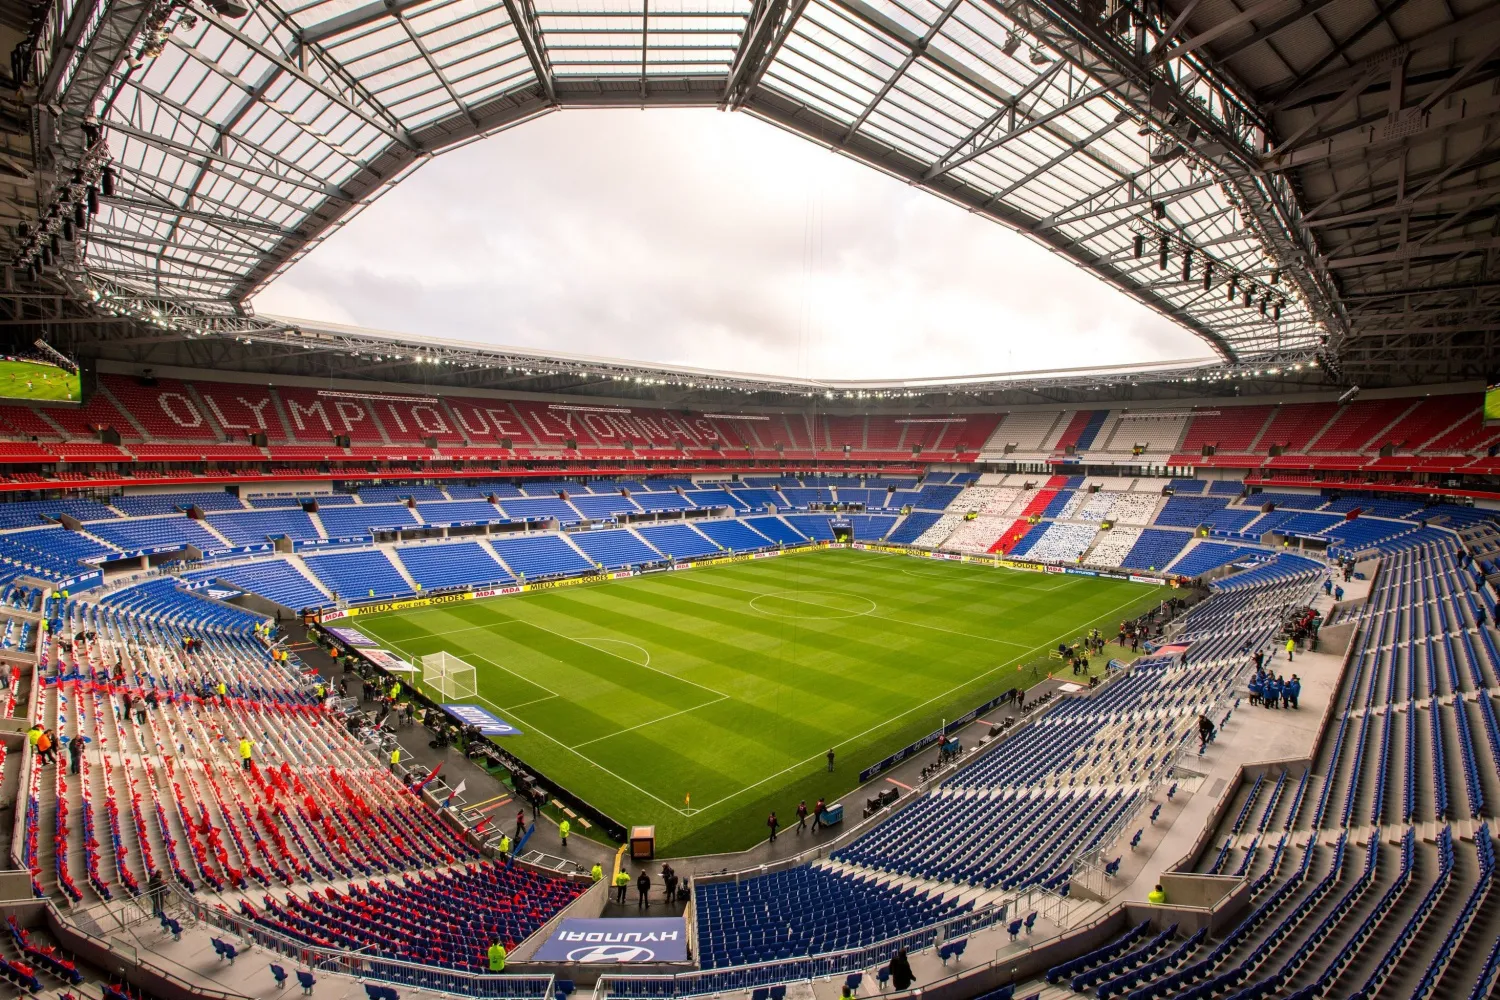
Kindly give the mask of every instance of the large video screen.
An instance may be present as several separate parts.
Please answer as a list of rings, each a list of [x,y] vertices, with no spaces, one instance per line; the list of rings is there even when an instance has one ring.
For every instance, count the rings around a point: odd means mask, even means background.
[[[76,366],[70,367],[37,357],[22,357],[3,355],[0,359],[0,397],[26,400],[77,403],[81,401],[81,385],[79,372]]]
[[[1487,386],[1484,399],[1484,422],[1500,424],[1500,376],[1493,376],[1487,380]]]

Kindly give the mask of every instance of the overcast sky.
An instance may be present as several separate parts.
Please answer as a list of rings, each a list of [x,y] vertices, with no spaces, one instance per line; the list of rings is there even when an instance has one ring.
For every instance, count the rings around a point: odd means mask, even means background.
[[[1210,353],[1197,338],[1032,242],[909,186],[743,114],[703,110],[559,112],[436,158],[338,232],[255,299],[257,311],[404,332],[656,362],[795,376],[865,378],[967,374],[1191,357]]]

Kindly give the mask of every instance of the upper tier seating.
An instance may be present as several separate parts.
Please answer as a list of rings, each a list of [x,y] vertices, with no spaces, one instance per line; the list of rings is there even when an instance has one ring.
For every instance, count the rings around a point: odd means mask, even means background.
[[[695,522],[695,527],[725,550],[744,551],[770,547],[772,542],[742,520],[731,520],[709,519]]]
[[[1168,568],[1169,572],[1186,577],[1195,577],[1242,559],[1267,557],[1266,550],[1201,540]]]
[[[746,524],[769,539],[772,543],[799,544],[806,541],[806,537],[780,517],[770,516],[744,518]]]
[[[320,509],[318,516],[327,538],[341,538],[367,536],[372,533],[372,528],[412,527],[418,523],[411,510],[403,504],[356,504]]]
[[[392,565],[386,551],[365,549],[351,552],[321,554],[304,556],[304,561],[326,588],[339,597],[354,600],[369,598],[384,598],[411,593],[413,589]]]
[[[283,535],[294,540],[314,540],[320,537],[309,515],[300,509],[284,510],[264,510],[211,516],[207,519],[214,529],[238,546],[265,542],[270,538]]]
[[[1261,438],[1261,446],[1279,445],[1291,452],[1303,452],[1308,446],[1340,409],[1336,403],[1311,403],[1279,406]]]
[[[450,498],[437,486],[423,485],[388,486],[382,485],[367,485],[360,488],[359,497],[365,504],[375,504],[404,502],[409,499],[419,502],[443,502]]]
[[[832,530],[829,517],[825,515],[811,514],[791,514],[782,516],[784,520],[805,537],[817,541],[833,541],[835,537]]]
[[[571,546],[559,536],[545,534],[513,537],[500,536],[492,540],[492,547],[514,574],[523,575],[529,580],[561,574],[587,572],[592,565]]]
[[[297,569],[283,558],[269,561],[196,571],[185,576],[190,581],[208,580],[213,582],[229,584],[254,593],[296,611],[310,607],[320,607],[330,603],[330,599]]]
[[[576,532],[569,537],[594,562],[609,570],[659,562],[663,556],[649,546],[630,530],[618,529],[614,530]]]
[[[507,517],[517,520],[538,521],[556,519],[560,525],[567,526],[578,523],[583,519],[567,502],[555,497],[549,498],[501,498],[501,508]]]
[[[592,520],[608,520],[620,514],[633,514],[642,512],[631,498],[615,493],[598,495],[570,495],[570,501],[573,507],[586,518]]]
[[[129,516],[135,517],[171,513],[196,506],[207,512],[244,510],[245,506],[235,494],[222,491],[207,492],[138,494],[115,497],[112,505]]]
[[[417,509],[424,523],[438,525],[447,524],[499,522],[506,519],[494,505],[482,500],[464,500],[445,502],[418,502]]]
[[[1265,427],[1274,408],[1267,406],[1226,406],[1207,411],[1195,413],[1184,436],[1180,451],[1188,455],[1200,454],[1205,446],[1213,447],[1220,453],[1244,453],[1249,451]]]
[[[324,395],[317,390],[298,387],[278,386],[276,391],[287,419],[288,428],[297,442],[330,444],[335,436],[348,436],[352,443],[378,445],[385,441],[368,408],[369,401],[342,395]]]
[[[1182,531],[1172,531],[1157,529],[1146,529],[1141,534],[1135,545],[1119,563],[1122,568],[1139,570],[1162,571],[1173,561],[1193,537],[1190,533]]]
[[[1312,453],[1347,453],[1378,449],[1392,433],[1399,435],[1400,431],[1394,428],[1377,441],[1376,436],[1395,423],[1414,403],[1409,397],[1400,399],[1358,400],[1342,407],[1336,419],[1313,443],[1311,449]]]
[[[196,521],[180,514],[172,516],[99,522],[89,525],[88,531],[124,552],[181,547],[191,544],[206,553],[222,551],[228,547]]]
[[[1210,521],[1228,505],[1228,497],[1196,496],[1178,494],[1171,497],[1156,517],[1156,525],[1179,527],[1196,527],[1201,524]]]
[[[459,541],[436,544],[399,546],[395,550],[397,557],[407,570],[408,574],[425,590],[469,586],[511,583],[513,578],[480,543]]]
[[[664,556],[679,559],[687,559],[700,556],[717,554],[720,550],[718,545],[687,524],[664,524],[637,528],[637,533],[649,544]]]

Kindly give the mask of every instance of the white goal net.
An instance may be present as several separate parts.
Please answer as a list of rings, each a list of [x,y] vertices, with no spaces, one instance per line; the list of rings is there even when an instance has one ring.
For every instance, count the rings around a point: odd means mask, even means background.
[[[445,651],[421,656],[422,683],[447,702],[476,698],[477,692],[475,668],[461,659]]]

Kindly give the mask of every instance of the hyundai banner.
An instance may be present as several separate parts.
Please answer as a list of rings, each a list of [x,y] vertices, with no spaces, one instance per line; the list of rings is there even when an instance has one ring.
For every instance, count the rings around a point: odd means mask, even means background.
[[[499,736],[520,735],[521,731],[483,708],[472,704],[442,704],[442,709],[462,724],[476,726],[483,736]]]
[[[685,922],[682,917],[670,918],[616,918],[612,919],[564,918],[560,926],[533,956],[533,961],[596,964],[683,962],[688,960]]]

